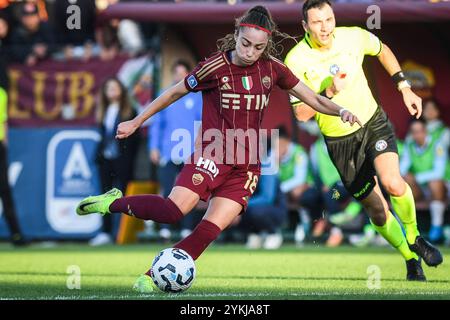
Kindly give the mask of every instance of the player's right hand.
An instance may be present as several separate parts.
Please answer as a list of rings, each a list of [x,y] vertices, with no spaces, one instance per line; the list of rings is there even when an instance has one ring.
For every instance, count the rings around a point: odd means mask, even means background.
[[[402,90],[403,98],[404,102],[408,110],[411,115],[416,117],[416,119],[420,118],[420,117],[422,113],[422,99],[418,96],[409,88],[405,88]]]
[[[341,119],[343,123],[349,122],[352,127],[356,121],[362,129],[363,126],[358,117],[349,111],[345,109],[341,113]]]
[[[116,139],[124,139],[126,138],[135,132],[139,127],[139,125],[137,125],[135,120],[134,119],[132,120],[126,121],[119,124],[117,130],[116,135]]]

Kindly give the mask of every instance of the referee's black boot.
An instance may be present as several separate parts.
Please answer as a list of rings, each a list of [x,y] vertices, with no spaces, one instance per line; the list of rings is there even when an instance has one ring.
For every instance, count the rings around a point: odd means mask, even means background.
[[[423,271],[421,264],[421,258],[419,258],[419,261],[413,258],[411,259],[406,261],[407,271],[407,280],[410,281],[426,281],[426,278]]]
[[[422,257],[425,262],[428,266],[437,266],[443,262],[443,257],[439,250],[421,236],[417,236],[414,243],[409,246],[410,250],[414,252],[421,257]]]

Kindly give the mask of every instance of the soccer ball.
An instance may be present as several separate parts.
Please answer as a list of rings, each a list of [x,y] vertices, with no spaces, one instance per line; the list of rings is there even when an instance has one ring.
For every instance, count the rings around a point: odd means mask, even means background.
[[[190,255],[182,249],[174,248],[168,248],[163,250],[155,257],[150,270],[150,276],[157,287],[163,291],[175,293],[187,290],[193,283],[195,278],[196,272],[194,261]]]

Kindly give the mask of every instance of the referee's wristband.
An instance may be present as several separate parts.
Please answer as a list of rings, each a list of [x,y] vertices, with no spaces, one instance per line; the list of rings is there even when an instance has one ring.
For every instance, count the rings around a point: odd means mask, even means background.
[[[339,116],[342,117],[342,113],[348,111],[347,109],[343,108],[342,107],[339,111]]]
[[[405,80],[400,82],[397,84],[397,88],[399,92],[400,91],[405,88],[411,88],[411,85],[409,81]]]
[[[404,71],[400,71],[391,76],[391,78],[396,85],[397,85],[401,82],[407,80],[407,79],[404,73],[402,72]]]

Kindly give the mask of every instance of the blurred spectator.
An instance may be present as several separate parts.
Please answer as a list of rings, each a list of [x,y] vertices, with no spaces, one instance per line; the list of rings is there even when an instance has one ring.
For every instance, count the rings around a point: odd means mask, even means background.
[[[93,44],[95,41],[95,34],[96,8],[95,1],[89,0],[77,0],[76,5],[80,10],[80,29],[69,29],[67,25],[67,19],[68,15],[67,11],[68,7],[72,5],[69,1],[55,1],[53,12],[53,17],[57,39],[56,40],[57,44],[61,47],[64,54],[65,59],[80,58],[87,60],[94,54],[93,49]]]
[[[129,102],[127,90],[117,78],[108,78],[101,87],[97,117],[98,123],[100,127],[101,139],[98,147],[96,160],[99,170],[102,192],[106,192],[115,187],[125,193],[126,188],[128,183],[132,178],[135,156],[137,152],[138,141],[139,135],[138,131],[123,141],[115,139],[118,124],[123,121],[127,121],[135,117],[136,113]],[[105,215],[103,218],[102,232],[90,241],[90,245],[96,246],[111,243],[113,238],[113,223],[111,215]]]
[[[119,41],[121,46],[122,52],[128,53],[129,55],[134,56],[140,53],[145,49],[144,42],[144,38],[139,26],[136,22],[128,19],[124,19],[119,22],[117,32]]]
[[[239,227],[248,233],[246,247],[250,249],[257,249],[262,247],[265,249],[277,249],[283,244],[283,237],[281,233],[281,229],[286,221],[288,216],[288,210],[285,196],[281,191],[279,177],[276,175],[261,175],[255,192],[249,201],[247,210],[242,216]]]
[[[112,60],[119,54],[120,50],[120,44],[118,36],[119,19],[113,19],[107,21],[96,28],[95,35],[96,41],[100,49],[99,55],[101,60],[106,61]]]
[[[313,211],[315,206],[310,207],[311,203],[317,206],[315,210],[325,210],[329,216],[325,219],[319,221],[313,233],[314,236],[320,236],[321,232],[321,227],[331,227],[330,234],[326,242],[327,246],[335,247],[340,245],[344,239],[342,231],[340,227],[344,226],[356,218],[361,211],[361,205],[357,202],[353,200],[342,184],[340,177],[329,157],[323,137],[320,137],[314,145],[311,151],[311,161],[314,163],[313,168],[314,175],[318,177],[316,180],[319,184],[308,192],[302,200],[302,204],[309,207]],[[318,203],[321,203],[321,208],[317,207]],[[312,201],[312,199],[307,197],[312,197],[316,199]]]
[[[7,93],[8,81],[9,81],[7,71],[7,65],[10,59],[11,54],[8,52],[7,43],[7,39],[9,34],[10,28],[9,23],[10,19],[9,16],[5,10],[0,10],[0,86],[6,90]]]
[[[8,136],[7,113],[7,103],[8,81],[5,61],[8,56],[4,51],[2,44],[2,40],[8,35],[8,22],[3,12],[0,10],[0,92],[0,195],[3,206],[3,210],[5,218],[11,234],[11,240],[14,245],[23,245],[26,243],[21,232],[17,218],[11,190],[8,179],[8,163],[7,152]]]
[[[97,7],[100,10],[105,10],[107,7],[116,3],[120,1],[118,0],[95,0]],[[123,3],[123,0],[122,1]]]
[[[124,63],[116,75],[122,83],[123,83],[130,93],[130,98],[134,108],[137,110],[143,110],[148,103],[154,98],[154,75],[155,65],[153,52],[150,51],[138,57],[129,59]],[[147,121],[146,125],[148,125],[152,120],[152,118]]]
[[[48,21],[48,17],[49,18],[46,6],[46,0],[26,0],[27,2],[32,3],[36,5],[38,9],[38,14],[41,21]]]
[[[148,145],[150,160],[154,165],[159,165],[158,174],[158,179],[161,189],[160,194],[166,198],[172,190],[176,177],[183,167],[184,160],[189,157],[194,150],[194,142],[196,138],[198,129],[194,127],[196,122],[200,123],[202,116],[202,93],[189,93],[165,109],[153,116],[150,130],[149,145]],[[190,65],[182,60],[178,60],[172,67],[172,85],[182,80],[187,76],[191,69]],[[181,237],[184,238],[190,234],[192,228],[191,215],[187,215],[180,223],[181,229]],[[170,225],[160,225],[160,237],[165,240],[171,239],[171,234]],[[185,154],[174,153],[175,147],[180,145],[180,140],[185,143],[189,152]]]
[[[314,227],[313,234],[314,237],[319,237],[328,229],[330,229],[330,235],[326,242],[327,246],[334,247],[340,245],[344,239],[343,233],[340,227],[352,221],[361,211],[361,205],[353,200],[342,184],[339,174],[329,156],[323,136],[317,132],[319,137],[313,145],[310,151],[311,169],[315,184],[303,193],[300,202],[302,206],[308,209],[309,213],[319,218]],[[319,216],[324,210],[329,216],[325,218]]]
[[[425,121],[421,119],[413,119],[410,126],[410,132],[411,138],[406,144],[400,164],[400,170],[402,175],[411,187],[415,200],[422,200],[431,197],[430,209],[431,217],[431,226],[429,234],[430,241],[437,242],[443,238],[443,230],[444,214],[446,206],[445,172],[448,165],[448,152],[442,143],[442,139],[433,139],[433,136],[428,134]]]
[[[427,99],[423,101],[423,116],[426,121],[427,131],[431,137],[432,141],[439,141],[438,143],[441,145],[445,152],[450,152],[450,129],[445,125],[441,119],[440,114],[441,116],[440,107],[434,99]],[[448,160],[447,163],[444,178],[445,178],[447,197],[450,190],[450,164]],[[447,230],[447,237],[444,233],[445,240],[450,243],[450,232]],[[438,236],[440,233],[439,231],[435,231]],[[407,140],[412,140],[410,135]],[[450,226],[446,229],[450,231]],[[436,230],[440,229],[434,228]]]
[[[11,39],[12,56],[17,62],[24,63],[28,66],[34,66],[40,60],[45,59],[48,55],[52,53],[54,44],[52,31],[47,23],[40,20],[37,6],[32,3],[25,3],[21,6],[20,15],[20,26],[12,32]]]
[[[440,117],[440,109],[437,104],[435,100],[431,99],[423,101],[423,115],[426,122],[427,129],[428,133],[432,136],[433,141],[439,140],[445,150],[448,150],[450,143],[450,130],[443,122]]]
[[[127,53],[131,56],[135,56],[142,52],[145,48],[144,43],[144,38],[138,24],[132,20],[126,19],[122,20],[116,19],[109,20],[96,24],[97,7],[95,2],[90,0],[81,0],[75,4],[80,8],[80,28],[71,30],[67,26],[67,10],[71,3],[64,1],[59,1],[55,3],[54,12],[55,23],[58,36],[57,42],[62,48],[62,52],[56,57],[64,56],[64,59],[79,59],[88,60],[89,58],[99,56],[101,60],[106,61],[112,60],[121,52]]]
[[[295,240],[297,244],[301,244],[309,230],[310,222],[309,213],[303,208],[299,208],[300,200],[303,194],[313,183],[312,179],[309,173],[308,155],[302,146],[292,142],[285,128],[282,127],[277,128],[279,133],[278,146],[278,153],[280,169],[280,174],[279,178],[281,183],[280,187],[282,192],[287,195],[289,203],[295,206],[299,215],[299,222],[296,228],[295,235]]]

